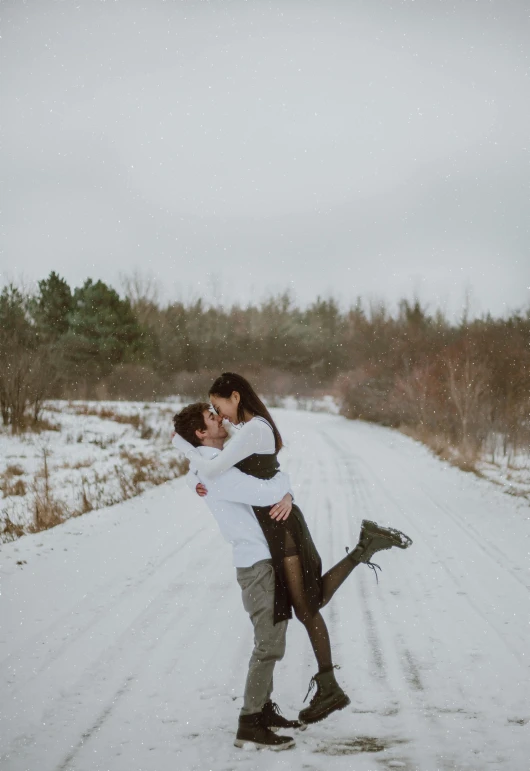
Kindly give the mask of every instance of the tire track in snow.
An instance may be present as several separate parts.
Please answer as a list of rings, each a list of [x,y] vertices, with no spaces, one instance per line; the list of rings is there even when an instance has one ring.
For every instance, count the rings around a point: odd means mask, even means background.
[[[369,645],[369,649],[374,667],[373,674],[384,682],[385,686],[388,690],[388,684],[386,676],[386,665],[382,650],[382,644],[374,622],[374,618],[370,608],[367,595],[365,582],[363,577],[360,581],[362,605],[362,610],[364,621],[364,626],[366,635]]]
[[[112,671],[113,667],[120,659],[121,653],[125,648],[124,641],[130,641],[132,632],[136,632],[137,628],[149,624],[156,618],[160,616],[168,600],[181,585],[177,583],[167,588],[163,597],[159,595],[150,605],[135,617],[121,635],[94,660],[90,664],[81,674],[79,678],[66,689],[54,697],[42,715],[44,725],[49,725],[61,719],[60,711],[75,712],[75,707],[81,703],[80,698],[82,692],[89,684],[92,691],[102,682],[107,679],[107,673]],[[19,752],[30,743],[34,743],[36,738],[33,734],[25,733],[13,739],[14,749]],[[114,701],[118,694],[122,694],[127,690],[124,684],[134,676],[128,675],[122,683],[121,681],[113,692],[110,701]],[[185,615],[180,609],[173,613],[164,631],[168,629],[178,618],[181,622]],[[102,716],[107,713],[108,707],[106,706],[92,723],[102,725]],[[0,760],[7,760],[11,753],[0,756]],[[60,701],[59,712],[56,711],[55,702]],[[87,728],[81,735],[82,738],[91,729]],[[37,687],[32,683],[32,688]],[[78,744],[82,744],[81,739]]]
[[[376,474],[363,458],[356,456],[355,461],[359,466],[364,468],[366,480],[373,479],[378,488],[386,497],[393,507],[399,511],[403,518],[410,522],[411,528],[423,534],[422,547],[429,549],[436,557],[444,570],[459,589],[462,588],[460,579],[450,567],[446,559],[440,557],[439,551],[432,539],[425,531],[418,519],[412,521],[409,514],[403,509],[400,503],[390,489],[388,484]],[[465,593],[466,600],[474,611],[495,633],[500,639],[503,646],[518,660],[519,664],[526,665],[524,655],[507,640],[505,634],[483,611],[476,602]],[[476,546],[481,549],[483,554],[489,558],[504,572],[524,587],[519,577],[515,575],[510,571],[506,570],[504,565],[497,560],[480,544],[460,526],[456,517],[451,516],[451,521],[461,529],[467,536],[471,546]],[[337,447],[335,441],[326,434],[326,438],[333,446]],[[445,508],[439,507],[445,514]]]
[[[91,738],[104,724],[114,710],[117,704],[130,688],[135,678],[131,675],[126,678],[122,686],[116,691],[112,700],[97,717],[90,727],[84,732],[75,746],[68,753],[62,762],[56,767],[56,771],[68,771],[69,767],[83,747]]]
[[[445,515],[451,519],[455,525],[467,535],[469,539],[482,549],[487,556],[495,562],[498,567],[502,569],[505,574],[510,576],[514,579],[530,593],[530,586],[509,566],[510,557],[503,552],[498,546],[492,546],[472,525],[468,524],[464,525],[462,521],[447,507],[433,498],[420,482],[419,488],[434,507],[439,509]],[[497,554],[502,557],[502,561],[497,558]]]
[[[234,593],[227,592],[228,583],[216,580],[218,569],[214,561],[208,559],[210,570],[204,574],[204,586],[190,596],[186,616],[176,616],[167,626],[172,630],[171,645],[168,638],[160,651],[165,639],[159,639],[152,651],[152,659],[156,658],[156,670],[145,666],[138,673],[131,688],[123,692],[124,698],[111,710],[106,708],[94,724],[100,734],[98,738],[100,744],[106,742],[109,747],[114,744],[121,728],[131,713],[131,707],[127,699],[132,701],[136,692],[145,693],[156,676],[162,683],[184,680],[193,667],[189,655],[191,651],[194,660],[200,663],[200,672],[226,673],[229,681],[236,675],[246,674],[245,666],[252,649],[252,635],[245,634],[231,653],[212,644],[211,629],[213,625],[221,640],[226,635],[231,642],[234,636],[233,612],[242,610],[235,604],[240,602],[239,594],[234,602]],[[225,754],[230,757],[237,724],[235,719],[231,724],[226,720],[223,710],[227,703],[233,704],[235,698],[225,691],[225,698],[219,698],[219,688],[214,679],[209,685],[202,684],[197,686],[187,699],[172,698],[169,716],[160,720],[162,724],[179,729],[184,722],[191,724],[183,738],[189,741],[196,741],[200,736],[200,726],[193,724],[194,709],[193,705],[198,699],[206,713],[213,712],[207,739],[215,742],[214,754],[219,768],[223,768],[222,759]],[[91,771],[91,746],[84,741],[79,743],[76,756],[81,767]],[[202,609],[216,608],[214,619],[202,614]],[[156,704],[164,706],[164,691],[156,694]],[[240,611],[238,621],[246,621],[244,612]],[[177,621],[180,628],[176,635],[174,628]],[[215,705],[219,705],[221,710],[215,709]]]
[[[473,599],[472,600],[467,592],[463,592],[462,596],[465,596],[465,600],[473,611],[476,614],[493,630],[498,637],[503,647],[516,658],[519,664],[526,666],[525,658],[525,654],[520,652],[507,638],[505,632],[501,630]],[[446,558],[441,557],[436,546],[417,522],[414,525],[415,529],[424,533],[424,536],[422,545],[432,552],[438,560],[441,566],[459,590],[463,590],[461,579],[449,565]],[[391,502],[401,511],[404,517],[410,519],[406,513],[401,507],[389,489],[386,483],[381,481],[380,488]],[[513,577],[507,570],[506,575]],[[489,556],[485,550],[484,555]],[[496,564],[500,567],[500,562]],[[474,543],[473,539],[470,540]]]
[[[317,734],[317,743],[314,752],[339,756],[374,746],[396,747],[408,745],[409,731],[384,731],[385,737],[383,744],[373,736],[359,736],[359,730],[351,731],[351,717],[379,713],[390,718],[400,711],[396,694],[386,678],[386,665],[378,631],[370,610],[366,589],[366,576],[359,565],[351,574],[327,607],[331,622],[330,631],[334,653],[340,651],[343,671],[339,680],[352,699],[352,705],[311,732]],[[322,463],[322,483],[326,492],[326,505],[328,513],[326,524],[327,539],[322,538],[331,564],[342,558],[344,545],[353,548],[357,542],[360,522],[366,496],[363,480],[351,472],[342,452],[337,454],[334,447],[329,449],[318,435],[317,442],[323,446]],[[371,709],[363,704],[367,683],[371,692],[379,691],[386,705],[382,711]],[[411,767],[409,747],[405,757],[402,751],[393,750],[390,756],[397,762],[406,762],[406,767]],[[358,668],[360,663],[363,672],[371,657],[376,675],[363,676]],[[381,737],[380,729],[374,735]],[[356,681],[357,685],[352,689],[351,684]]]
[[[439,737],[439,746],[444,746],[443,728],[439,724],[435,716],[424,712],[422,695],[424,690],[419,668],[412,654],[404,644],[397,630],[385,624],[380,626],[376,619],[375,611],[382,601],[387,603],[387,596],[381,586],[381,594],[368,596],[368,577],[365,572],[358,575],[358,583],[364,622],[363,626],[369,652],[373,663],[372,676],[376,677],[390,701],[390,706],[379,713],[383,716],[404,715],[407,727],[403,733],[407,736],[416,735],[414,746],[418,745],[421,736],[435,731]],[[344,457],[344,448],[324,433],[323,438],[337,454],[341,488],[351,488],[353,498],[359,501],[360,518],[379,518],[373,509],[373,502],[369,494],[369,476],[359,474],[359,466],[351,455]],[[431,755],[433,768],[454,770],[458,761],[449,750],[441,753],[434,748],[434,753],[422,753],[423,763],[427,754]],[[412,716],[405,706],[401,693],[403,683],[407,686],[410,692],[409,699],[417,706]],[[389,674],[400,670],[402,674],[401,682]],[[408,757],[405,762],[419,768],[419,761],[413,762]],[[351,532],[354,526],[353,521],[348,519],[349,527]],[[414,747],[409,747],[409,757],[411,751],[415,754]],[[387,613],[379,614],[388,619]],[[378,603],[373,603],[377,596]],[[375,605],[372,611],[371,602]],[[390,665],[391,659],[395,665]]]
[[[180,626],[185,632],[178,637],[171,658],[174,665],[175,650],[186,649],[196,638],[197,630],[193,624],[186,624],[187,617],[195,614],[195,608],[191,603],[167,613],[176,592],[186,586],[179,573],[177,580],[162,591],[150,602],[148,607],[139,612],[121,632],[82,673],[78,679],[54,698],[44,711],[40,720],[49,729],[58,724],[62,741],[72,748],[60,761],[60,768],[66,767],[87,744],[96,731],[101,729],[120,702],[131,690],[141,671],[150,666],[146,661],[156,648],[162,644],[167,633]],[[0,761],[8,762],[15,754],[14,765],[5,766],[7,770],[19,771],[25,768],[23,758],[27,752],[31,758],[40,741],[53,739],[49,732],[45,737],[40,730],[22,733],[13,739],[9,749],[0,756]],[[104,708],[94,716],[75,717],[82,704],[82,693],[87,690],[92,693],[102,691],[100,700],[104,702]],[[225,597],[224,586],[217,583],[217,589],[213,579],[201,588],[203,606],[208,606],[213,602],[215,607],[222,605]],[[160,635],[150,642],[144,643],[142,633],[156,627]],[[199,569],[209,566],[213,575],[217,566],[205,558],[196,564]],[[167,618],[162,626],[156,623],[161,618]],[[109,679],[116,682],[114,686],[106,685]],[[167,664],[166,672],[171,671],[171,664]],[[53,753],[53,747],[49,747],[47,754]],[[121,676],[119,670],[125,670]]]
[[[9,670],[12,663],[11,659],[16,656],[17,660],[34,658],[36,653],[44,659],[40,665],[33,663],[31,670],[26,672],[26,678],[22,680],[17,676],[16,685],[11,696],[15,698],[19,689],[24,687],[45,671],[50,669],[52,664],[62,658],[70,647],[75,644],[90,630],[101,621],[104,615],[112,612],[129,596],[148,581],[171,560],[205,531],[207,527],[202,527],[188,538],[178,547],[157,562],[150,561],[133,582],[123,585],[118,592],[113,594],[112,589],[115,585],[114,577],[90,593],[68,611],[59,616],[46,630],[29,638],[24,647],[8,655],[0,665],[0,673],[4,670]],[[65,622],[73,616],[82,610],[84,623],[75,627],[74,631],[68,633]],[[64,641],[54,648],[52,652],[41,649],[44,637],[48,647],[53,646],[54,640],[60,635]],[[103,602],[87,612],[86,605],[96,598],[100,600],[101,596],[106,598]],[[14,682],[6,676],[6,683]],[[85,621],[87,614],[89,618]]]
[[[530,588],[525,580],[510,567],[510,557],[497,544],[493,545],[470,523],[465,523],[447,506],[439,500],[434,498],[418,478],[414,476],[414,494],[421,492],[433,507],[441,511],[446,517],[450,518],[454,525],[461,530],[473,545],[479,548],[506,574],[510,576],[529,592]],[[378,484],[388,492],[388,484],[381,479],[367,463],[361,455],[355,454],[355,463],[363,466],[370,475],[375,477]],[[410,475],[410,468],[407,468],[398,452],[394,451],[391,463],[399,465],[405,477]],[[406,513],[393,496],[392,502],[401,512]],[[333,438],[327,435],[327,439],[336,446],[338,446]],[[389,448],[385,446],[387,452]]]
[[[411,691],[411,698],[416,696],[416,713],[423,718],[428,719],[432,726],[430,730],[426,727],[425,735],[435,733],[438,737],[438,746],[442,747],[444,743],[444,736],[447,732],[447,721],[443,715],[462,714],[462,719],[475,721],[475,726],[469,730],[474,734],[483,732],[483,742],[479,743],[480,750],[472,750],[479,753],[480,763],[487,763],[486,757],[482,753],[481,743],[485,748],[492,739],[487,731],[482,728],[482,724],[488,725],[489,716],[471,710],[451,707],[446,708],[438,707],[429,709],[425,707],[425,697],[432,703],[437,701],[436,694],[430,694],[427,685],[423,681],[421,673],[422,669],[417,663],[414,653],[404,641],[403,636],[397,635],[394,641],[405,680],[409,684]],[[372,484],[372,489],[380,488],[395,510],[411,524],[412,529],[410,533],[415,537],[415,532],[419,531],[422,537],[416,541],[415,547],[421,546],[425,551],[425,546],[439,558],[438,547],[430,535],[426,533],[423,524],[427,525],[429,517],[421,518],[412,522],[409,513],[405,511],[393,494],[394,488],[390,486],[390,480],[380,478],[381,474],[378,467],[378,473],[362,458],[356,455],[357,464],[363,469],[363,477],[367,480],[376,480]],[[457,595],[467,596],[465,602],[472,607],[471,619],[474,613],[493,630],[496,637],[501,637],[501,648],[505,649],[509,658],[513,655],[514,663],[524,666],[524,662],[517,648],[512,645],[495,622],[486,616],[480,603],[480,593],[476,602],[472,600],[465,594],[458,591]],[[425,587],[420,574],[417,581],[412,580],[406,590],[410,595],[408,604],[414,603],[417,608],[426,608],[423,604],[426,599],[425,594],[431,591]],[[461,580],[449,566],[445,564],[445,560],[437,559],[442,570],[447,571],[457,588],[462,589]],[[438,764],[442,767],[455,768],[458,764],[458,758],[453,759],[456,766],[449,761],[447,752],[438,752]],[[461,684],[453,683],[456,696],[456,691],[461,694],[461,700],[464,705],[469,704],[470,694],[465,693]],[[491,559],[496,565],[500,564],[487,549],[481,549],[482,561],[487,560],[486,564],[492,564]],[[480,631],[472,632],[471,639],[477,646],[480,651],[483,640]],[[519,583],[512,583],[513,590],[521,591],[519,576],[508,573],[510,583],[514,577]],[[444,633],[439,625],[438,628],[432,630],[433,636],[443,639]],[[488,568],[478,564],[477,568],[481,575],[488,576]],[[429,619],[423,609],[420,619],[423,627]],[[416,489],[411,490],[411,502],[416,510],[418,504],[414,498]],[[450,527],[459,524],[454,514],[450,516]],[[473,545],[473,536],[468,532],[466,536],[466,541],[470,539],[469,547]],[[386,594],[381,596],[386,608],[390,599]],[[483,628],[470,621],[471,630]],[[521,672],[519,683],[524,681],[526,673]],[[499,652],[495,651],[495,660],[500,663]],[[396,486],[395,490],[401,492],[401,487]],[[442,616],[436,620],[441,624]],[[457,526],[457,532],[461,532],[461,528]],[[435,661],[430,662],[435,669]],[[512,676],[516,675],[512,666]],[[424,486],[420,493],[425,494]],[[408,563],[406,572],[410,572]],[[386,470],[383,464],[381,471]],[[390,461],[385,457],[387,465]],[[505,573],[501,569],[501,577]],[[474,544],[479,547],[483,544]],[[433,587],[436,596],[437,590]],[[484,595],[485,601],[488,596]],[[466,617],[470,615],[468,611]]]

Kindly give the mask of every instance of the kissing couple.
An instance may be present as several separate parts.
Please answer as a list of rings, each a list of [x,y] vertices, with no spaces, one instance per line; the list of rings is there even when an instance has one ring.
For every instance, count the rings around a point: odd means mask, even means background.
[[[345,557],[323,574],[321,560],[301,510],[294,502],[289,477],[280,470],[277,456],[283,445],[280,432],[265,405],[246,379],[236,373],[223,373],[212,385],[209,392],[210,403],[200,402],[188,405],[174,416],[173,446],[190,460],[190,470],[186,481],[205,501],[217,522],[222,535],[232,546],[237,580],[241,588],[243,604],[254,627],[254,648],[250,659],[235,743],[238,748],[248,743],[277,750],[294,746],[293,737],[276,733],[280,729],[300,729],[348,706],[350,699],[336,680],[328,629],[321,612],[356,567],[362,564],[381,569],[371,561],[374,553],[394,547],[407,549],[412,539],[397,530],[363,519],[358,543]],[[297,720],[287,720],[272,699],[274,666],[284,656],[287,625],[294,609],[295,617],[305,626],[319,669],[310,682],[310,688],[316,688],[309,705],[300,711]]]

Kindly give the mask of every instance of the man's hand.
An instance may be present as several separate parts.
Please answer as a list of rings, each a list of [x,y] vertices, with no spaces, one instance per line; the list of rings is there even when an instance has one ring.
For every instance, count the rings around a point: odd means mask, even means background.
[[[196,486],[196,493],[201,497],[205,497],[208,493],[207,489],[203,484],[199,483]]]
[[[287,493],[281,500],[281,501],[273,506],[270,511],[270,517],[278,521],[285,520],[289,517],[292,509],[292,497],[290,493]]]

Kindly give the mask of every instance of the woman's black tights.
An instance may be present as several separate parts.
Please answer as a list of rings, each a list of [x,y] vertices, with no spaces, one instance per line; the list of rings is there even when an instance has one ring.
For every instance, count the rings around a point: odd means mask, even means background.
[[[329,635],[326,624],[319,610],[316,614],[312,613],[307,598],[304,585],[302,567],[299,554],[284,557],[284,569],[286,582],[293,608],[296,616],[306,628],[319,668],[319,672],[332,670],[333,665]],[[359,563],[352,555],[348,555],[327,572],[322,578],[323,588],[320,608],[324,607],[330,600],[341,585]]]

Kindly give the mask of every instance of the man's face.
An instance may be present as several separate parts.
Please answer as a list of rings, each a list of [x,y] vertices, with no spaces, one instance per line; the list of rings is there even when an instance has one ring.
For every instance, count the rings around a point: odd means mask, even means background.
[[[218,415],[209,410],[205,410],[203,413],[204,420],[206,427],[206,431],[196,432],[201,442],[203,443],[207,440],[223,440],[227,438],[228,434],[222,423],[222,418]]]

